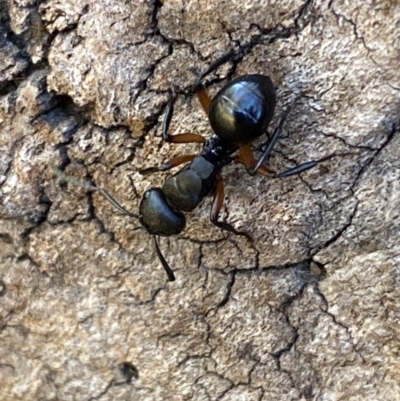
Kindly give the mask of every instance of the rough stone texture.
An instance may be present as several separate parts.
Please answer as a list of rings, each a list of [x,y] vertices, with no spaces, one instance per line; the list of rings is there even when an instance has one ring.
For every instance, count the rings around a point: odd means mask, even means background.
[[[399,1],[192,1],[49,0],[45,2],[0,0],[0,400],[168,400],[225,401],[336,400],[391,401],[400,399],[400,214],[400,67],[400,6]],[[226,210],[221,217],[254,236],[256,250],[245,239],[219,231],[208,222],[209,200],[189,216],[187,228],[182,235],[161,240],[161,247],[178,279],[168,284],[149,238],[134,219],[123,217],[106,200],[79,187],[58,183],[49,166],[56,165],[74,177],[87,178],[104,187],[131,211],[137,212],[141,195],[148,188],[163,184],[164,174],[142,177],[137,170],[183,153],[197,151],[199,146],[162,144],[161,125],[172,84],[179,94],[170,132],[196,132],[209,135],[208,121],[190,90],[197,74],[228,50],[233,50],[231,60],[208,78],[211,93],[234,75],[257,72],[270,75],[277,87],[278,105],[272,128],[291,99],[302,93],[285,125],[285,131],[271,159],[271,168],[279,171],[333,152],[351,152],[304,174],[278,181],[246,175],[240,165],[225,168]]]

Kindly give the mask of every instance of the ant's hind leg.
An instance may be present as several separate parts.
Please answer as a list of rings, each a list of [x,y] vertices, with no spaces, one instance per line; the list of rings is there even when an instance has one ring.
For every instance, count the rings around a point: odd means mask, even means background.
[[[235,52],[232,50],[219,58],[209,65],[207,69],[199,75],[194,85],[194,89],[198,96],[200,102],[206,114],[208,115],[209,108],[211,101],[205,89],[203,88],[202,81],[205,77],[217,69],[222,65],[226,63],[234,58]]]
[[[293,108],[295,103],[299,99],[296,97],[285,111],[282,116],[278,126],[275,130],[264,152],[258,161],[255,165],[251,170],[247,170],[250,175],[254,176],[264,164],[268,162],[268,160],[277,141],[282,132],[283,126],[289,114]]]
[[[210,215],[210,219],[213,224],[220,228],[224,230],[232,233],[236,235],[245,236],[249,240],[252,245],[253,243],[253,239],[248,233],[236,230],[233,226],[228,223],[218,221],[219,213],[223,205],[224,197],[224,189],[222,177],[218,173],[217,178],[216,185],[214,193],[214,198]]]
[[[198,134],[192,133],[186,133],[174,135],[170,135],[168,132],[170,125],[173,113],[173,109],[176,98],[176,94],[174,92],[169,101],[163,122],[162,129],[162,137],[164,141],[172,143],[205,143],[206,139],[202,136]]]
[[[205,89],[203,88],[198,88],[197,91],[197,95],[201,105],[206,114],[208,115],[209,108],[211,101]]]
[[[205,71],[201,73],[197,79],[195,86],[196,89],[202,85],[201,82],[205,77],[217,69],[222,65],[233,59],[235,55],[235,52],[236,51],[232,50],[227,53],[223,55],[219,58],[217,59],[208,66]]]
[[[281,178],[288,177],[293,175],[297,175],[314,167],[322,163],[335,157],[340,156],[356,155],[357,153],[350,153],[343,153],[339,154],[335,153],[324,157],[320,159],[307,162],[303,163],[298,166],[291,168],[280,173],[277,173],[265,166],[264,164],[260,165],[257,171],[260,174],[272,178]],[[253,168],[257,164],[257,160],[254,157],[253,153],[249,145],[242,145],[239,149],[239,155],[234,157],[233,161],[241,164],[245,166],[246,170],[249,174],[256,169]]]
[[[317,160],[314,160],[300,164],[300,165],[295,167],[276,174],[274,178],[282,178],[294,175],[297,175],[314,167],[318,165],[319,164],[338,156],[343,156],[354,155],[357,153],[353,153],[349,152],[350,153],[346,153],[338,154],[334,153]]]
[[[176,94],[174,90],[168,104],[163,123],[162,132],[163,139],[168,142],[177,143],[205,143],[206,139],[199,134],[187,133],[175,135],[170,135],[168,132],[173,113],[173,108],[176,98]],[[233,58],[236,53],[232,50],[213,62],[206,70],[199,75],[194,85],[194,91],[197,95],[201,105],[207,115],[211,101],[211,100],[206,91],[202,85],[202,81],[205,77]]]
[[[257,166],[257,161],[254,156],[253,152],[251,148],[248,144],[239,146],[239,155],[233,157],[233,161],[241,164],[245,167],[247,172],[251,175],[251,174],[255,169],[256,164]],[[275,172],[271,170],[263,164],[255,171],[264,176],[273,177],[275,176]]]

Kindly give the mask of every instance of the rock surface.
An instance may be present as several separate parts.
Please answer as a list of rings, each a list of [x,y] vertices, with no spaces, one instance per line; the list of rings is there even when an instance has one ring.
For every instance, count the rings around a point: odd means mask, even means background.
[[[49,0],[45,2],[0,0],[0,400],[138,400],[142,401],[329,400],[391,401],[400,399],[400,135],[400,3],[388,0],[374,1],[185,1]],[[281,180],[247,176],[241,166],[231,165],[224,170],[226,208],[221,217],[254,236],[256,250],[244,239],[214,228],[209,221],[210,200],[188,216],[187,228],[181,236],[161,239],[160,245],[178,280],[169,284],[149,238],[134,219],[123,216],[103,198],[82,188],[58,182],[50,166],[57,166],[73,177],[90,180],[108,190],[125,207],[135,213],[144,190],[162,184],[165,174],[142,177],[137,171],[183,153],[198,152],[198,145],[170,145],[161,141],[161,126],[172,85],[179,92],[170,133],[194,132],[210,135],[207,119],[190,89],[198,74],[214,60],[232,49],[232,58],[205,81],[211,95],[233,76],[249,73],[269,74],[277,88],[278,106],[271,130],[293,98],[302,93],[285,125],[285,130],[269,163],[277,172],[331,153],[352,153],[297,176]]]

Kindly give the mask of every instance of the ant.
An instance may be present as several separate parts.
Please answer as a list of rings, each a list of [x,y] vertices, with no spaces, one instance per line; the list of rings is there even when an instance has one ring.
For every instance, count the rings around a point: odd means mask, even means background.
[[[228,60],[226,55],[215,61],[197,79],[195,89],[201,105],[207,115],[214,134],[208,139],[199,134],[191,133],[172,135],[168,133],[176,97],[175,92],[169,101],[162,126],[162,139],[171,143],[203,143],[203,150],[197,155],[182,154],[160,165],[140,170],[141,175],[161,171],[167,171],[182,164],[186,164],[180,171],[166,179],[162,188],[152,188],[145,192],[139,207],[139,215],[129,212],[123,207],[103,188],[79,181],[54,168],[61,180],[68,181],[92,191],[97,191],[122,213],[137,219],[153,239],[157,255],[165,270],[169,280],[174,282],[175,276],[160,250],[156,236],[170,236],[179,234],[185,227],[186,223],[184,212],[192,212],[207,195],[214,194],[210,217],[212,223],[223,230],[252,239],[249,234],[236,230],[230,223],[218,221],[219,213],[223,205],[224,189],[221,172],[224,167],[232,162],[241,163],[252,177],[257,173],[273,178],[280,178],[296,175],[336,156],[334,153],[320,159],[307,162],[279,173],[275,172],[265,166],[282,131],[283,124],[292,106],[285,111],[278,126],[270,138],[260,160],[255,159],[250,144],[265,133],[272,119],[276,103],[276,97],[274,85],[268,76],[257,74],[239,76],[225,85],[214,98],[210,99],[201,82],[203,78]]]

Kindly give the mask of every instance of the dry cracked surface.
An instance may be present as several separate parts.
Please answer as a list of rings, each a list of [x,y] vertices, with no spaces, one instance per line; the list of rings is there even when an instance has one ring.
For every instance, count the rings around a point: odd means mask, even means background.
[[[0,0],[0,400],[162,400],[231,401],[330,400],[391,401],[400,399],[400,135],[400,4],[396,1],[271,1],[161,0],[150,1],[86,0]],[[210,199],[188,216],[187,228],[180,236],[161,239],[160,245],[178,280],[168,283],[151,242],[136,220],[122,215],[97,193],[57,181],[50,166],[57,166],[73,177],[91,181],[107,189],[125,207],[135,213],[144,190],[163,184],[164,174],[142,177],[137,171],[180,154],[200,151],[198,145],[175,145],[162,143],[161,126],[173,85],[178,94],[170,133],[195,132],[210,136],[208,121],[190,88],[199,73],[226,52],[231,52],[229,60],[204,82],[212,94],[233,76],[249,73],[269,74],[277,88],[278,104],[271,131],[290,101],[299,96],[269,163],[276,172],[331,153],[348,153],[300,175],[280,180],[248,176],[239,164],[224,168],[225,204],[221,218],[254,236],[254,248],[243,238],[221,231],[209,222]],[[262,149],[262,139],[254,147]]]

